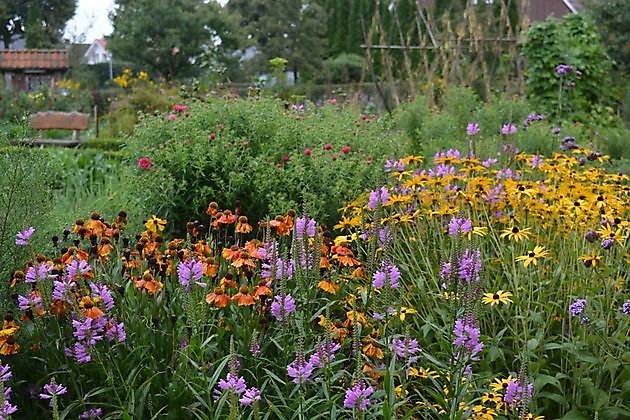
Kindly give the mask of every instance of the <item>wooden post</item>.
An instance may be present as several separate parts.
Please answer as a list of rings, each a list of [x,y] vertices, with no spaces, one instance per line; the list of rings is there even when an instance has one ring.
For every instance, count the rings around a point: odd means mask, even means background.
[[[94,105],[94,111],[95,129],[95,138],[98,138],[99,136],[99,120],[98,105]]]

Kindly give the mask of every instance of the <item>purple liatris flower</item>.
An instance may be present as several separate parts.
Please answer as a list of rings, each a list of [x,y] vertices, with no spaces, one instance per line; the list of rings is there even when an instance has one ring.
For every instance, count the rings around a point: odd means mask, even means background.
[[[35,231],[35,227],[30,227],[26,229],[17,233],[16,235],[16,239],[15,244],[19,246],[25,246],[29,244],[30,238]]]
[[[99,317],[97,320],[87,317],[81,321],[77,320],[72,320],[72,324],[74,328],[73,336],[78,340],[83,341],[87,346],[92,346],[103,338],[102,334],[104,330],[106,323],[105,317]]]
[[[11,415],[17,411],[17,406],[10,404],[10,402],[6,400],[5,400],[3,404],[0,407],[0,419],[6,419],[10,417]]]
[[[100,298],[103,303],[105,308],[109,311],[109,310],[113,309],[114,305],[114,301],[111,292],[107,286],[102,284],[98,282],[94,282],[89,284],[92,291],[92,296],[95,298]]]
[[[630,315],[630,300],[626,300],[628,301],[625,301],[621,308],[621,311],[626,315]]]
[[[314,237],[316,232],[316,221],[308,216],[309,215],[304,215],[296,220],[295,224],[296,236],[301,239],[305,234],[309,237]]]
[[[103,412],[104,411],[100,408],[93,408],[85,411],[80,414],[79,419],[82,420],[94,420],[98,419],[102,416]]]
[[[387,188],[381,187],[380,189],[370,192],[368,203],[368,207],[371,209],[376,209],[379,204],[385,204],[389,202],[389,194]]]
[[[313,369],[313,365],[309,362],[304,361],[303,358],[298,356],[292,363],[287,366],[287,372],[288,376],[292,377],[295,384],[301,384],[309,381],[310,376],[312,375]]]
[[[66,356],[71,357],[75,357],[78,363],[82,364],[91,361],[90,346],[84,344],[79,342],[74,344],[73,348],[69,349],[69,348],[65,349]]]
[[[417,340],[406,337],[401,338],[403,339],[395,338],[393,339],[390,348],[396,355],[399,359],[404,359],[414,355],[420,351]]]
[[[450,279],[452,275],[452,264],[449,262],[443,262],[441,266],[440,275],[441,279],[446,280]]]
[[[24,311],[31,309],[35,309],[40,306],[42,302],[42,298],[37,294],[39,293],[34,291],[25,296],[18,295],[18,301],[19,309]]]
[[[350,409],[357,409],[361,411],[366,411],[367,408],[371,401],[369,398],[374,391],[374,390],[371,386],[367,386],[361,381],[357,381],[352,387],[346,390],[344,401],[344,407]]]
[[[67,272],[71,279],[75,279],[78,275],[84,275],[91,271],[91,268],[85,260],[74,259],[67,267]]]
[[[0,365],[0,381],[4,383],[5,382],[6,382],[11,378],[12,374],[11,370],[10,372],[10,367],[7,363],[7,365]]]
[[[479,360],[478,353],[482,351],[485,345],[480,340],[480,329],[475,327],[470,320],[465,321],[462,319],[457,319],[455,325],[454,332],[455,338],[452,345],[459,346],[464,350],[458,351],[456,355],[456,362],[461,355],[465,358],[469,358],[472,360]]]
[[[475,123],[469,123],[467,126],[466,133],[467,135],[472,136],[477,134],[480,130],[479,124]]]
[[[480,280],[481,262],[481,258],[479,249],[465,249],[458,261],[458,275],[461,281],[468,283],[473,281],[477,282]]]
[[[453,217],[449,223],[449,234],[452,236],[457,236],[459,233],[466,234],[472,231],[472,220],[465,218],[457,218]]]
[[[117,323],[112,321],[105,333],[105,337],[110,341],[116,340],[117,342],[121,343],[126,340],[126,334],[123,322]]]
[[[512,379],[508,383],[504,397],[504,402],[513,408],[517,407],[521,401],[526,403],[530,400],[533,394],[533,384],[527,384],[525,387],[520,384],[520,380],[516,380]]]
[[[507,123],[503,125],[501,129],[501,133],[504,135],[510,135],[515,134],[517,130],[516,126],[510,123]]]
[[[580,315],[584,310],[587,300],[583,298],[579,298],[581,299],[576,299],[569,307],[569,311],[573,317]]]
[[[296,311],[296,306],[294,298],[288,294],[284,296],[278,295],[275,296],[274,301],[271,305],[271,312],[274,317],[279,321],[285,321],[290,314]]]
[[[187,261],[182,261],[178,264],[177,268],[178,278],[181,285],[185,287],[187,292],[190,291],[191,281],[204,288],[208,285],[205,284],[198,281],[203,277],[203,267],[202,262],[194,259],[190,259]]]
[[[253,402],[258,401],[261,399],[261,394],[260,390],[254,387],[253,387],[246,389],[243,395],[239,400],[239,401],[243,406],[247,406],[252,404]]]
[[[243,377],[239,377],[231,373],[227,373],[226,379],[221,379],[218,383],[217,388],[214,393],[217,400],[223,392],[233,392],[240,395],[245,392],[247,388],[246,383]]]
[[[67,393],[67,388],[61,384],[57,384],[53,378],[50,383],[43,385],[44,392],[39,395],[40,399],[52,399],[53,397],[62,395]]]
[[[383,287],[387,282],[391,288],[396,289],[400,286],[399,281],[401,277],[401,274],[399,270],[396,266],[385,261],[381,261],[381,267],[373,275],[373,280],[372,284],[374,288],[379,289]]]
[[[338,343],[334,342],[330,342],[328,346],[324,343],[322,343],[316,348],[315,353],[310,356],[309,363],[314,367],[322,368],[329,363],[335,359],[335,352],[338,351],[341,347]]]
[[[76,284],[69,275],[64,275],[60,281],[54,281],[54,284],[52,296],[53,300],[57,300],[66,302],[71,303],[74,296],[72,292],[72,288],[76,287]]]
[[[48,278],[54,279],[58,275],[49,273],[55,268],[52,264],[48,264],[47,262],[43,262],[34,267],[29,267],[26,273],[25,278],[25,283],[34,283],[40,280],[44,280]]]

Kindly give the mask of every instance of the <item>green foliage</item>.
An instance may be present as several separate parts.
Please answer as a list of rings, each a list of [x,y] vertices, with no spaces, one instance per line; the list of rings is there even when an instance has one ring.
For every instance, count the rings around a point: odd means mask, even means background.
[[[61,44],[63,32],[66,23],[74,14],[76,6],[76,0],[31,0],[27,2],[20,0],[3,0],[0,4],[0,36],[4,42],[4,47],[8,48],[12,40],[19,35],[25,35],[28,48],[46,48],[57,47]]]
[[[136,1],[118,0],[113,22],[115,30],[108,46],[117,59],[134,63],[159,74],[167,80],[185,76],[195,72],[197,67],[193,63],[217,61],[221,62],[227,60],[227,54],[233,50],[235,41],[230,21],[223,16],[221,7],[217,3],[198,0],[182,0],[175,3],[167,0],[142,0]]]
[[[52,207],[52,186],[55,166],[49,161],[41,158],[35,150],[23,147],[8,146],[8,139],[5,132],[0,132],[0,170],[3,175],[0,179],[0,246],[4,250],[0,255],[0,277],[7,279],[19,258],[25,258],[25,249],[15,246],[16,234],[21,231],[31,226],[36,228],[36,233],[32,236],[32,241],[36,246],[44,243],[47,239],[41,232],[48,220],[47,216]],[[0,304],[6,310],[8,288],[2,287],[0,291]]]
[[[335,220],[336,209],[356,191],[374,187],[385,159],[395,156],[408,147],[396,134],[391,132],[385,120],[360,119],[354,110],[331,106],[311,110],[309,103],[304,114],[299,109],[286,111],[281,102],[272,99],[252,98],[246,100],[224,100],[212,99],[207,102],[194,102],[172,122],[164,115],[144,118],[127,142],[127,150],[131,159],[128,163],[130,174],[129,184],[141,189],[145,208],[172,220],[180,228],[188,215],[202,213],[210,201],[233,203],[238,199],[249,216],[259,218],[306,205],[317,219],[328,224]],[[136,168],[136,161],[143,156],[149,157],[155,167],[145,171]],[[346,155],[341,149],[346,146],[352,148]],[[325,150],[325,144],[331,144],[332,150]],[[305,149],[310,149],[311,156],[304,155]]]
[[[326,46],[325,27],[326,14],[317,2],[301,0],[244,1],[234,0],[228,3],[227,8],[240,19],[241,25],[255,44],[256,55],[244,65],[249,67],[250,76],[267,72],[269,60],[278,57],[282,57],[288,60],[287,70],[293,72],[296,81],[300,78],[307,80],[312,79],[321,68]]]
[[[326,78],[328,82],[337,83],[344,83],[357,82],[361,80],[363,68],[364,68],[364,58],[357,54],[351,54],[343,53],[325,61],[325,68]]]
[[[52,89],[48,88],[37,91],[29,92],[17,92],[10,90],[0,91],[0,121],[6,121],[14,122],[22,120],[22,118],[29,114],[41,111],[64,111],[68,112],[75,111],[89,113],[92,111],[92,98],[90,92],[82,89]]]
[[[588,1],[586,4],[588,13],[593,17],[609,55],[615,62],[616,67],[627,75],[630,70],[630,31],[627,30],[630,26],[630,0],[609,0],[607,1]]]
[[[527,61],[527,91],[530,98],[541,110],[559,120],[564,119],[586,121],[594,115],[605,113],[604,107],[610,102],[611,81],[609,75],[612,63],[606,54],[604,45],[594,25],[590,19],[580,14],[570,14],[560,21],[552,19],[533,25],[527,33],[527,39],[523,46],[523,53]],[[557,65],[571,65],[571,70],[565,75],[561,75],[556,72]]]

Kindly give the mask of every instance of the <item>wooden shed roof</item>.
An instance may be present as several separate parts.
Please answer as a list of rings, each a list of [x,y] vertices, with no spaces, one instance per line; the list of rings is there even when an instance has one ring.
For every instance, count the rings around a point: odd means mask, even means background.
[[[14,70],[37,69],[65,69],[69,68],[69,62],[68,55],[66,50],[40,50],[34,49],[12,50],[2,49],[0,52],[0,70]]]

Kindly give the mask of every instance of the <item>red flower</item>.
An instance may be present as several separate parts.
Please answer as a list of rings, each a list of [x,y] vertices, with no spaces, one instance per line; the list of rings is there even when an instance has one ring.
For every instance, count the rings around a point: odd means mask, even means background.
[[[337,156],[335,155],[333,155],[332,158],[333,161],[336,161],[337,160]]]
[[[310,148],[306,148],[305,150],[304,148],[304,153],[306,156],[310,156],[311,154],[311,150]]]
[[[332,145],[329,143],[324,146],[325,150],[330,150],[332,149]]]
[[[289,157],[288,155],[284,155],[282,158],[283,163],[284,162],[288,162],[289,161]]]
[[[337,100],[334,98],[333,97],[330,101],[331,106],[332,105],[336,105],[337,104]]]
[[[351,151],[351,147],[349,146],[345,146],[342,148],[342,152],[345,154],[347,154]]]
[[[211,133],[209,137],[210,137],[211,140],[214,140],[216,137],[215,133]]]
[[[152,164],[151,160],[147,157],[141,157],[140,159],[139,157],[137,164],[138,168],[145,170],[148,170],[152,168]]]

